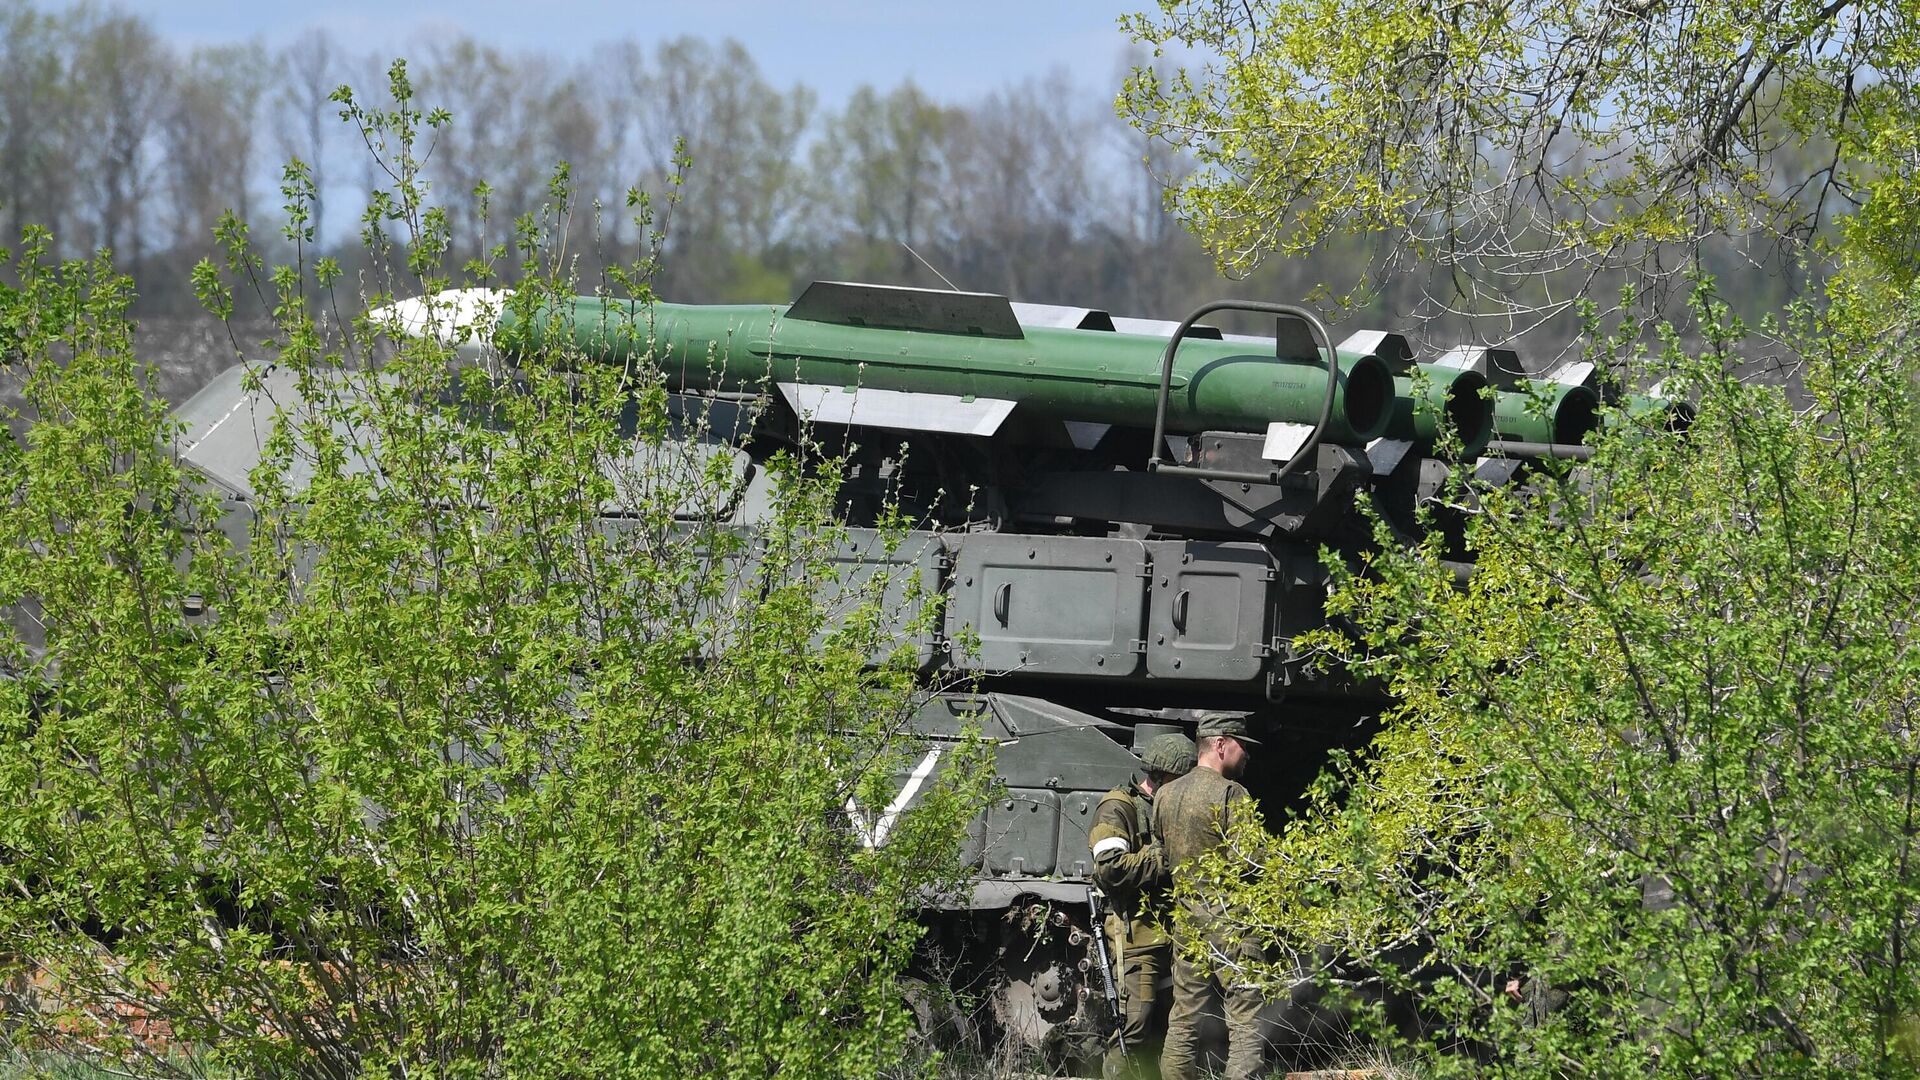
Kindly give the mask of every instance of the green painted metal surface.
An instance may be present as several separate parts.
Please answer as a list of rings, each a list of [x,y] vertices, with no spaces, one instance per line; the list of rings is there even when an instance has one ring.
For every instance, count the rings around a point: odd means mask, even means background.
[[[1593,391],[1582,386],[1528,379],[1525,384],[1534,393],[1514,392],[1497,394],[1494,407],[1494,427],[1498,439],[1517,442],[1560,444],[1579,444],[1596,426],[1599,399]],[[1544,411],[1537,402],[1536,394],[1544,398]]]
[[[1644,394],[1627,394],[1621,402],[1620,413],[1625,419],[1647,426],[1659,426],[1675,431],[1684,431],[1693,421],[1696,409],[1690,403],[1661,396]]]
[[[1424,376],[1424,394],[1416,398],[1415,380],[1408,376],[1395,377],[1395,408],[1385,435],[1391,438],[1405,439],[1429,446],[1438,438],[1440,419],[1445,417],[1464,444],[1461,456],[1471,458],[1484,451],[1494,433],[1494,402],[1484,395],[1488,383],[1485,377],[1474,371],[1458,368],[1418,365]]]
[[[783,306],[649,304],[583,298],[527,319],[505,316],[496,340],[508,350],[542,347],[560,337],[597,361],[623,363],[651,355],[678,389],[742,390],[782,381],[1017,401],[1027,413],[1060,419],[1151,427],[1164,339],[1141,335],[1028,327],[1017,337],[852,326],[793,318]],[[1270,422],[1313,423],[1325,392],[1325,364],[1309,358],[1280,359],[1246,342],[1195,340],[1183,344],[1175,363],[1168,428],[1186,433],[1207,430],[1264,431]],[[1328,440],[1357,445],[1383,434],[1392,413],[1392,378],[1378,358],[1344,354]]]

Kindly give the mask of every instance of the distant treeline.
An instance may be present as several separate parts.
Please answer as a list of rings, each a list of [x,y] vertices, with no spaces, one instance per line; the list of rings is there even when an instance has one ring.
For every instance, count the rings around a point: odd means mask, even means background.
[[[585,281],[645,253],[652,237],[632,220],[628,191],[649,192],[664,239],[657,290],[671,299],[697,302],[789,300],[805,282],[823,277],[941,286],[922,258],[955,286],[1032,301],[1104,307],[1121,314],[1177,319],[1196,303],[1224,295],[1321,300],[1348,291],[1371,251],[1361,238],[1303,260],[1271,260],[1248,281],[1223,281],[1203,247],[1163,208],[1162,191],[1191,168],[1116,117],[1110,95],[1055,74],[1036,75],[968,103],[938,102],[909,82],[888,90],[864,86],[838,107],[824,107],[807,86],[774,87],[738,42],[615,40],[570,63],[462,37],[412,49],[407,62],[421,104],[453,115],[434,143],[425,170],[453,223],[453,265],[512,240],[514,217],[550,205],[554,165],[566,161],[577,198],[563,248]],[[88,7],[48,13],[27,0],[0,0],[0,229],[9,243],[27,223],[50,227],[68,254],[106,247],[137,281],[142,315],[190,312],[189,267],[213,251],[213,225],[230,208],[267,243],[278,242],[283,218],[276,177],[289,158],[306,162],[320,196],[312,214],[321,246],[352,268],[366,192],[386,180],[331,96],[341,84],[379,104],[392,58],[315,30],[274,51],[256,42],[175,48],[142,17]],[[1717,271],[1758,312],[1786,302],[1795,276],[1771,260],[1729,254]],[[1390,312],[1411,310],[1423,282],[1410,280],[1358,298],[1348,325],[1391,324]],[[1116,72],[1128,60],[1116,37]]]

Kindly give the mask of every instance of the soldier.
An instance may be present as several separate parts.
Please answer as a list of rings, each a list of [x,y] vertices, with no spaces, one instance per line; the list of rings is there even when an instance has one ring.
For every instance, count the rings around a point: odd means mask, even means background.
[[[1220,907],[1187,899],[1191,932],[1200,934],[1200,942],[1191,942],[1177,933],[1174,941],[1173,994],[1162,1072],[1166,1080],[1189,1080],[1200,1074],[1199,1020],[1217,1002],[1224,1014],[1228,1035],[1227,1078],[1245,1080],[1259,1075],[1264,1067],[1264,1048],[1257,1017],[1263,1003],[1256,989],[1233,982],[1230,970],[1203,975],[1189,958],[1193,945],[1202,943],[1212,956],[1234,962],[1261,960],[1258,943],[1207,932],[1220,913]],[[1244,771],[1249,746],[1260,745],[1249,736],[1246,718],[1242,714],[1205,711],[1198,714],[1198,763],[1190,773],[1163,786],[1158,796],[1152,834],[1164,853],[1176,886],[1182,881],[1183,864],[1225,844],[1225,836],[1238,816],[1255,812],[1245,787],[1235,781]]]
[[[1169,734],[1151,740],[1141,754],[1146,777],[1107,793],[1098,806],[1089,838],[1094,864],[1093,881],[1111,903],[1104,929],[1119,970],[1116,974],[1123,1005],[1121,1039],[1106,1054],[1103,1070],[1108,1079],[1157,1075],[1155,1064],[1167,1014],[1166,998],[1158,985],[1170,970],[1170,941],[1167,931],[1169,875],[1160,847],[1151,842],[1152,798],[1158,787],[1191,771],[1197,758],[1194,744],[1183,735]]]

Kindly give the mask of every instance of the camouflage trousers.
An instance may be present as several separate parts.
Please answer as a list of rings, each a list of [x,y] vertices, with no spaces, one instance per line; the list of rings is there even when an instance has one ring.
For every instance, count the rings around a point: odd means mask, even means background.
[[[1176,948],[1172,966],[1173,988],[1170,1018],[1161,1066],[1163,1080],[1195,1080],[1202,1075],[1205,1061],[1201,1039],[1201,1026],[1207,1013],[1217,1010],[1223,1016],[1227,1033],[1226,1076],[1229,1080],[1247,1080],[1264,1075],[1266,1044],[1259,1015],[1264,1002],[1257,990],[1233,982],[1231,972],[1221,971],[1205,974]],[[1213,956],[1242,960],[1260,960],[1262,953],[1253,943],[1209,938],[1206,945]]]
[[[1122,1051],[1120,1038],[1116,1038],[1103,1059],[1104,1080],[1146,1080],[1159,1076],[1158,1062],[1170,1000],[1162,985],[1171,963],[1171,944],[1164,940],[1146,945],[1126,945],[1117,916],[1108,918],[1108,936],[1112,955],[1120,958],[1117,985],[1122,1001],[1119,1034],[1126,1049]]]

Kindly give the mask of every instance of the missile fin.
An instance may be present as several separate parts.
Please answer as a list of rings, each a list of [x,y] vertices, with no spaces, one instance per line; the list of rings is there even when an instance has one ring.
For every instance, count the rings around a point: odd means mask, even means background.
[[[966,398],[950,395],[781,382],[777,384],[780,392],[797,414],[819,423],[982,436],[994,435],[1017,403],[1009,400],[986,398]]]
[[[815,281],[787,309],[785,318],[853,327],[944,333],[967,336],[1020,339],[1025,336],[1008,299],[999,295],[844,282]]]

